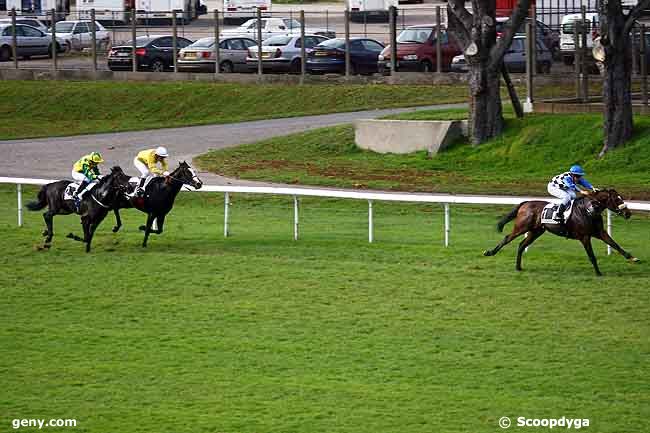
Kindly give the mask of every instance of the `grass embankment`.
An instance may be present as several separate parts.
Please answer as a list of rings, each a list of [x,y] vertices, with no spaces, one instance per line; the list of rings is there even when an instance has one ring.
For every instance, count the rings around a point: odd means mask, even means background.
[[[82,252],[82,244],[63,238],[68,231],[79,231],[78,217],[56,217],[54,245],[50,251],[34,251],[42,226],[41,212],[26,212],[25,228],[16,229],[14,186],[0,188],[0,248],[7,253],[0,255],[0,348],[0,378],[0,422],[8,432],[13,418],[77,418],[79,427],[60,431],[103,433],[114,432],[342,432],[357,433],[398,432],[495,433],[500,416],[590,418],[589,433],[647,432],[650,428],[649,354],[650,276],[647,264],[629,265],[619,256],[606,257],[602,243],[594,244],[605,278],[596,278],[580,244],[545,235],[526,253],[523,273],[514,272],[514,245],[491,259],[479,254],[502,236],[493,230],[494,219],[506,209],[453,206],[451,248],[443,248],[441,206],[375,203],[375,244],[367,244],[367,203],[304,198],[301,202],[301,241],[292,241],[292,199],[246,198],[235,194],[231,210],[232,238],[222,238],[223,195],[181,193],[162,236],[152,236],[148,250],[140,248],[143,215],[134,210],[124,211],[124,233],[110,234],[111,218],[99,228],[91,255]],[[650,258],[649,219],[638,216],[615,225],[615,237],[640,258]]]
[[[355,146],[352,126],[328,128],[268,140],[257,143],[209,153],[195,159],[201,167],[227,176],[287,183],[363,188],[431,192],[474,193],[535,194],[547,195],[546,184],[551,176],[567,169],[571,164],[580,163],[585,167],[591,181],[598,186],[611,186],[625,193],[627,198],[650,199],[650,118],[640,116],[635,119],[636,132],[632,141],[597,161],[596,156],[602,145],[602,117],[598,115],[531,115],[522,120],[508,118],[506,131],[502,136],[477,147],[462,141],[431,159],[423,152],[408,155],[380,154],[360,150]],[[451,110],[444,112],[429,112],[411,113],[399,117],[413,119],[452,119],[467,118],[464,110]]]
[[[436,104],[466,101],[466,87],[441,86],[333,85],[252,85],[191,83],[70,82],[58,81],[0,81],[0,139],[70,135],[86,133],[107,132],[234,122],[359,110]]]

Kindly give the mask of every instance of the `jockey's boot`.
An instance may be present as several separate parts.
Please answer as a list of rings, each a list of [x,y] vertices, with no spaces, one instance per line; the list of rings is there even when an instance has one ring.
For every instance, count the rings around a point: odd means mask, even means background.
[[[84,180],[79,186],[73,195],[73,196],[77,210],[79,210],[81,202],[81,199],[89,183],[88,181]]]
[[[557,214],[556,212],[555,220],[559,223],[557,224],[564,225],[565,223],[564,214],[566,210],[566,206],[562,202],[558,207]]]
[[[141,177],[138,185],[135,190],[134,195],[136,197],[141,197],[143,196],[145,192],[144,188],[144,184],[146,180],[146,177]]]

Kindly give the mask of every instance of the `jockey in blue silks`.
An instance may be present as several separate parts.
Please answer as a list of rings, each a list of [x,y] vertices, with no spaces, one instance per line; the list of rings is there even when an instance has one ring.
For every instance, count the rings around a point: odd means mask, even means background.
[[[564,214],[570,202],[577,197],[577,193],[584,190],[592,192],[596,189],[584,178],[585,174],[583,168],[579,165],[573,165],[568,172],[563,173],[553,177],[547,187],[548,192],[561,200],[556,216],[556,220],[561,224],[565,223],[564,218]]]

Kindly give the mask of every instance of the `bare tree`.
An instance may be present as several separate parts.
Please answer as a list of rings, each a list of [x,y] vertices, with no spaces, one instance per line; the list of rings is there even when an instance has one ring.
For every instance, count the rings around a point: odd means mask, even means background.
[[[630,33],[636,21],[644,9],[650,8],[650,0],[642,0],[625,16],[620,0],[600,0],[600,18],[601,34],[600,43],[604,50],[605,57],[603,62],[605,74],[603,86],[604,120],[604,145],[599,155],[600,158],[609,150],[625,142],[631,138],[633,131],[633,117],[631,95],[632,56]]]
[[[469,133],[472,142],[476,145],[501,134],[503,128],[502,105],[500,94],[500,76],[504,55],[509,48],[517,29],[521,26],[528,12],[530,0],[519,0],[504,28],[501,37],[497,40],[495,19],[496,9],[496,0],[472,0],[472,14],[465,8],[466,0],[448,0],[448,29],[462,48],[468,65],[469,73],[470,104]]]

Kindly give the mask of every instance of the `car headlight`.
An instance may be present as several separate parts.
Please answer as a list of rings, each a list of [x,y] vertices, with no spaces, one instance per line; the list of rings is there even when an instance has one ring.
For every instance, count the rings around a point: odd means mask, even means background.
[[[407,55],[402,58],[405,60],[417,60],[418,58],[418,56],[414,54],[410,55]]]
[[[378,57],[378,60],[381,61],[385,60],[384,56],[380,54]]]

